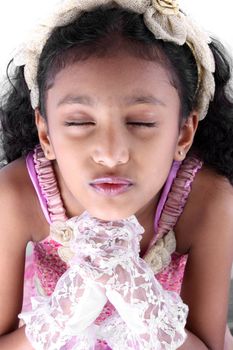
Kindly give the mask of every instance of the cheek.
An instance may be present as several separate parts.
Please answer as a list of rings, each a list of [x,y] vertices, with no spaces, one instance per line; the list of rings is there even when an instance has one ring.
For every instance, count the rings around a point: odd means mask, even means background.
[[[50,133],[51,144],[55,155],[56,160],[60,163],[65,163],[70,166],[72,166],[72,163],[78,161],[79,157],[80,159],[85,152],[85,150],[84,143],[76,137],[71,136],[73,135],[68,135],[64,132],[61,132],[58,128],[54,128],[53,132]]]
[[[139,160],[141,169],[145,179],[147,178],[149,182],[147,184],[150,188],[150,186],[155,187],[155,189],[163,185],[166,180],[168,174],[173,162],[176,150],[176,146],[178,141],[178,130],[176,133],[167,131],[168,132],[157,136],[150,144],[145,144],[142,150]],[[135,153],[135,157],[137,157],[137,153]],[[149,179],[153,179],[152,183]]]
[[[179,132],[178,128],[174,128],[172,131],[172,126],[171,128],[167,128],[156,133],[154,137],[148,142],[144,142],[142,149],[142,151],[145,157],[144,161],[150,165],[151,161],[154,161],[156,165],[156,163],[166,162],[173,158],[176,148],[178,142]]]

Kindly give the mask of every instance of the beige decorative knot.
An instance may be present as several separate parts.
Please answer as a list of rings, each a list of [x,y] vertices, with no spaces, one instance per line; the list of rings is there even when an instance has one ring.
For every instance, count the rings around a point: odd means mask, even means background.
[[[152,0],[152,6],[158,11],[162,14],[167,15],[177,15],[179,12],[179,6],[177,1],[175,0]]]
[[[74,239],[74,236],[72,228],[65,223],[67,222],[62,222],[58,221],[53,223],[50,225],[50,234],[51,238],[60,243],[64,246],[69,246],[70,241]]]
[[[176,241],[174,232],[171,230],[163,237],[158,240],[149,250],[144,258],[144,260],[148,263],[155,274],[159,273],[160,272],[171,263],[171,254],[175,252],[176,246]]]
[[[74,254],[70,248],[70,243],[74,238],[74,236],[73,229],[64,222],[55,222],[51,224],[50,229],[50,234],[51,238],[62,245],[62,246],[58,248],[58,254],[63,261],[67,263],[73,258]]]

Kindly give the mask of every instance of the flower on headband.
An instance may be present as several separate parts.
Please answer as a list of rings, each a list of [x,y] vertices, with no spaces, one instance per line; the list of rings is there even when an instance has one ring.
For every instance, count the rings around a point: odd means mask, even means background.
[[[158,11],[162,14],[165,15],[177,15],[179,11],[179,6],[176,0],[152,0],[152,6]]]

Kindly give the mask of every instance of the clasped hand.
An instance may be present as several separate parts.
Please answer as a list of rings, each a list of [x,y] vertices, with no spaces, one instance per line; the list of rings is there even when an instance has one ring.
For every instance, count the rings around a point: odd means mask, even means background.
[[[21,315],[26,324],[26,333],[35,349],[61,349],[65,344],[69,344],[69,349],[83,350],[94,349],[96,339],[104,339],[113,350],[143,349],[177,349],[185,341],[185,333],[184,329],[187,315],[187,306],[183,304],[178,294],[164,290],[154,276],[152,270],[139,256],[140,247],[139,243],[144,230],[138,222],[135,216],[120,221],[108,222],[93,218],[86,212],[79,217],[73,218],[67,221],[66,225],[71,233],[68,240],[61,236],[56,238],[72,251],[68,270],[61,276],[51,297],[38,297],[33,299],[33,311]],[[94,322],[100,314],[108,299],[115,308],[115,312],[99,325]]]

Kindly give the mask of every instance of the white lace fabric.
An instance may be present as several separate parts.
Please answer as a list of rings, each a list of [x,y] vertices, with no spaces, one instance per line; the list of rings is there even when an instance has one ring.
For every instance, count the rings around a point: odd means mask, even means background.
[[[57,225],[55,231],[51,230],[53,239],[65,242],[65,246],[69,246],[72,252],[69,269],[60,277],[53,294],[49,297],[37,297],[32,299],[32,311],[20,314],[26,325],[26,335],[35,349],[61,349],[69,343],[68,349],[87,350],[95,348],[96,339],[105,340],[113,350],[134,349],[144,350],[177,349],[185,340],[185,326],[187,314],[187,307],[176,293],[165,291],[156,279],[150,267],[139,256],[139,243],[144,230],[138,222],[135,216],[123,220],[112,222],[104,221],[91,217],[86,211],[83,215],[68,220],[65,224],[68,230],[59,231]],[[111,302],[117,311],[98,326],[95,321],[100,314],[107,300]],[[64,241],[64,232],[70,232],[67,239],[67,233]]]
[[[63,275],[58,282],[55,290],[51,297],[38,297],[32,298],[32,311],[26,312],[19,315],[26,325],[26,334],[33,347],[37,350],[54,350],[62,349],[63,346],[70,342],[68,349],[73,349],[86,350],[93,349],[96,341],[96,325],[93,323],[100,313],[107,300],[105,295],[97,286],[93,284],[91,280],[84,281],[73,267]]]

